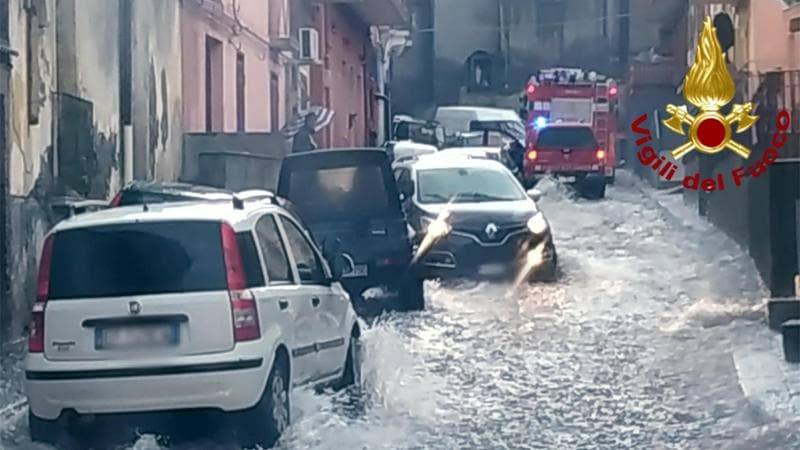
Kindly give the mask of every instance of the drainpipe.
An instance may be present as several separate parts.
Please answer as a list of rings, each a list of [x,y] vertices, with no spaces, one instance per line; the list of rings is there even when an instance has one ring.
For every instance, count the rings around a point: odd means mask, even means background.
[[[133,172],[134,165],[133,161],[134,157],[133,152],[133,126],[129,124],[123,126],[123,159],[124,163],[123,168],[123,185],[132,182],[134,177]]]
[[[388,82],[392,58],[401,55],[404,50],[411,45],[412,41],[409,39],[410,31],[402,30],[389,29],[384,32],[378,31],[379,39],[379,48],[380,52],[378,60],[378,69],[377,73],[378,83],[378,92],[375,97],[382,101],[385,106],[379,110],[378,130],[377,134],[379,139],[378,146],[383,145],[386,141],[391,139],[391,99],[386,90],[386,86]]]

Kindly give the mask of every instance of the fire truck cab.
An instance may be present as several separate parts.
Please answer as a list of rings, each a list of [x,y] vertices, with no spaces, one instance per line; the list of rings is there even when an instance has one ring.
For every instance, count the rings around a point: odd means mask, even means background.
[[[615,149],[617,84],[611,79],[602,75],[573,68],[554,68],[541,70],[527,82],[523,98],[524,108],[527,113],[526,136],[526,153],[523,165],[526,180],[532,182],[539,176],[550,173],[557,176],[568,173],[568,177],[581,179],[591,176],[602,176],[606,183],[613,183],[615,175],[616,157]],[[592,149],[593,164],[586,165],[585,158],[577,157],[577,149],[565,147],[556,149],[561,155],[548,155],[548,149],[535,147],[540,135],[550,128],[570,125],[578,130],[589,128],[593,133],[596,147]],[[550,147],[549,152],[556,150]]]

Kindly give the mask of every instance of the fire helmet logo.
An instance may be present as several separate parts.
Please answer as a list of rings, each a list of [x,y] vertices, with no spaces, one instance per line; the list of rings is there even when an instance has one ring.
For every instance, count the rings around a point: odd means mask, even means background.
[[[676,133],[685,135],[684,124],[689,126],[689,141],[673,150],[671,155],[677,160],[694,150],[709,154],[716,154],[727,148],[746,160],[750,156],[750,149],[732,140],[732,124],[738,124],[736,134],[741,133],[752,127],[759,117],[750,114],[753,108],[753,103],[734,104],[730,113],[726,115],[720,113],[720,108],[730,103],[735,94],[735,85],[726,65],[726,61],[716,34],[716,29],[712,24],[711,19],[707,17],[697,46],[695,60],[684,81],[684,99],[701,110],[697,117],[689,113],[686,106],[667,105],[667,112],[672,116],[663,121],[664,125]]]

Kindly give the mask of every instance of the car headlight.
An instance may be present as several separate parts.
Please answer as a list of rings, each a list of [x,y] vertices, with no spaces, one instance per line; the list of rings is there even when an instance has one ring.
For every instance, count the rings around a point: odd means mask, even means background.
[[[538,235],[543,234],[548,230],[548,224],[542,212],[537,212],[527,223],[528,229],[533,233]]]
[[[431,238],[437,239],[446,236],[451,231],[452,227],[447,221],[449,214],[448,212],[441,212],[437,218],[421,217],[420,221],[423,233]]]

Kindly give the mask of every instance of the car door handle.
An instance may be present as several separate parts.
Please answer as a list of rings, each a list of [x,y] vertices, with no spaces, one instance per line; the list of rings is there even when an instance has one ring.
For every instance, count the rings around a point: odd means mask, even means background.
[[[320,303],[320,299],[317,297],[313,297],[311,300],[313,307],[318,307]]]
[[[288,300],[284,299],[279,299],[278,301],[279,309],[281,310],[285,310],[288,308],[289,304]]]

